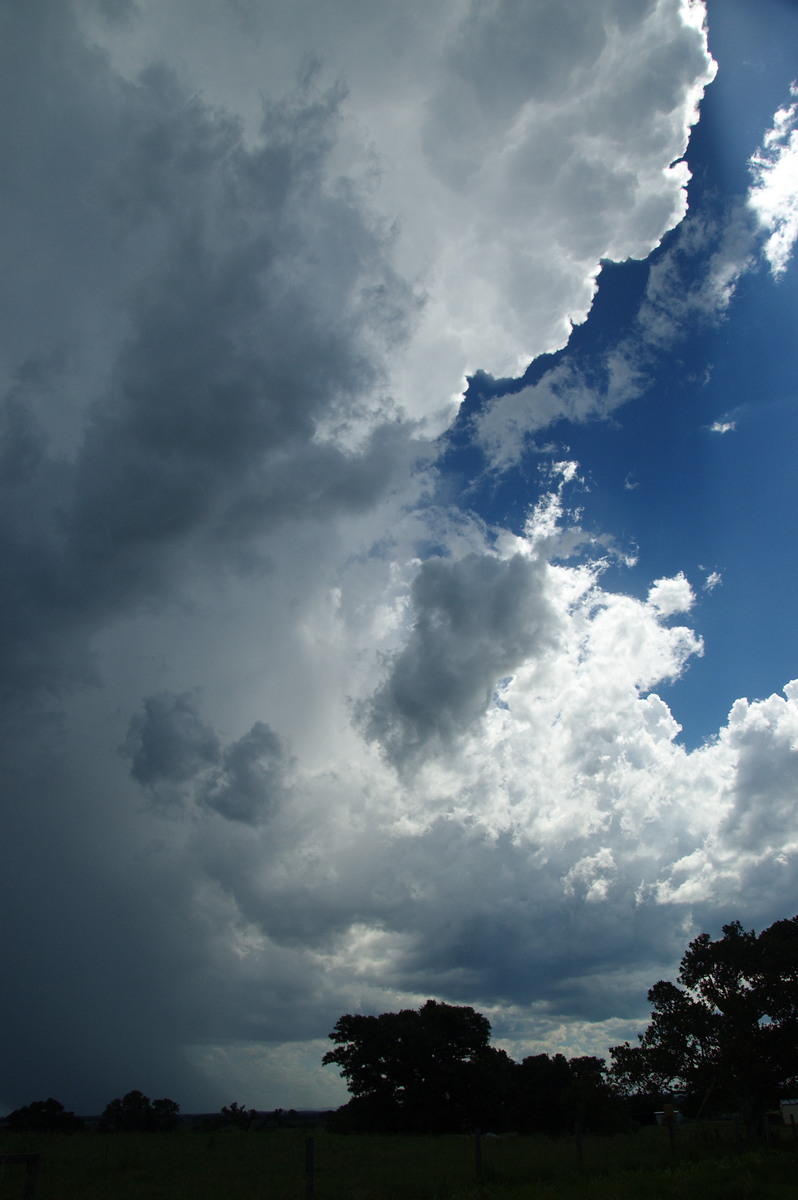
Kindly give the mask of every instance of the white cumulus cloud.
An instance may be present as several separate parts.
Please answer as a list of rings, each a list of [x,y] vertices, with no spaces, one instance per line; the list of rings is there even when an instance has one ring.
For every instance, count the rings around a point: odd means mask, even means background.
[[[749,194],[748,202],[766,236],[764,254],[775,277],[782,275],[787,268],[798,233],[798,113],[798,101],[794,100],[790,104],[779,108],[774,115],[772,127],[765,135],[761,146],[751,158],[750,165],[753,181]],[[798,87],[793,83],[791,90],[792,97],[798,96]]]

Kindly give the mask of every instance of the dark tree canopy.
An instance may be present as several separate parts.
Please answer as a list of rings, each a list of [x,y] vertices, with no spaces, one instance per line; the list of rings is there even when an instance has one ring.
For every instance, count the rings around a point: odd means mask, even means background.
[[[554,1133],[572,1129],[574,1120],[582,1120],[592,1128],[602,1128],[617,1119],[617,1104],[606,1079],[603,1060],[592,1058],[567,1060],[562,1056],[540,1055],[517,1064],[503,1051],[490,1045],[490,1025],[486,1017],[467,1006],[453,1006],[429,1000],[420,1008],[375,1016],[347,1015],[340,1018],[329,1038],[337,1045],[322,1061],[339,1067],[354,1098],[337,1113],[333,1125],[339,1129],[434,1132],[480,1129],[488,1131],[539,1129]]]
[[[83,1127],[84,1122],[72,1112],[68,1112],[60,1102],[52,1098],[42,1101],[35,1101],[11,1112],[5,1119],[5,1125],[8,1130],[15,1132],[39,1132],[43,1133],[64,1132],[75,1132]]]
[[[464,1110],[468,1100],[470,1067],[492,1053],[489,1046],[490,1025],[487,1019],[470,1007],[450,1006],[430,999],[418,1010],[408,1010],[376,1016],[348,1015],[340,1017],[330,1037],[337,1047],[326,1054],[322,1063],[338,1065],[354,1098],[352,1114],[370,1112],[377,1127],[429,1127],[430,1123],[459,1124],[469,1117]]]
[[[351,1092],[356,1096],[377,1092],[400,1099],[422,1079],[428,1082],[439,1079],[454,1067],[470,1060],[489,1047],[490,1025],[487,1019],[471,1008],[452,1006],[429,999],[420,1010],[403,1010],[378,1016],[346,1015],[339,1019],[330,1037],[337,1047],[324,1056],[323,1063],[339,1066]]]
[[[241,1130],[249,1130],[256,1126],[259,1120],[259,1114],[252,1108],[248,1109],[234,1101],[228,1106],[223,1106],[220,1111],[220,1116],[223,1122],[233,1128]]]
[[[116,1098],[107,1105],[100,1119],[99,1128],[105,1131],[132,1131],[159,1132],[174,1129],[178,1123],[180,1107],[177,1103],[167,1098],[151,1100],[140,1091],[134,1089],[121,1098]]]
[[[652,1022],[634,1047],[628,1043],[611,1048],[613,1078],[626,1093],[686,1091],[695,1112],[728,1108],[739,1109],[748,1121],[754,1123],[762,1112],[781,1097],[798,1089],[798,916],[777,922],[757,936],[736,921],[723,927],[723,936],[713,941],[706,933],[691,942],[680,964],[679,985],[660,980],[647,994],[652,1007]]]

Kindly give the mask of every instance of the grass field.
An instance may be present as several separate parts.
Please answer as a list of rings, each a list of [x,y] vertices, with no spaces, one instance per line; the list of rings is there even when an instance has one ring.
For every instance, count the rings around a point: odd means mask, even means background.
[[[666,1129],[647,1128],[630,1135],[583,1139],[581,1169],[574,1140],[524,1136],[481,1140],[482,1171],[478,1174],[475,1140],[466,1136],[428,1137],[346,1136],[314,1132],[312,1189],[307,1174],[307,1134],[301,1130],[261,1133],[179,1131],[171,1134],[2,1135],[0,1154],[35,1152],[40,1155],[35,1200],[310,1200],[418,1200],[684,1200],[793,1200],[798,1194],[798,1147],[787,1135],[770,1147],[736,1147],[731,1127],[697,1125],[678,1129],[672,1151]],[[0,1165],[0,1200],[16,1200],[24,1195],[25,1167],[18,1164]]]

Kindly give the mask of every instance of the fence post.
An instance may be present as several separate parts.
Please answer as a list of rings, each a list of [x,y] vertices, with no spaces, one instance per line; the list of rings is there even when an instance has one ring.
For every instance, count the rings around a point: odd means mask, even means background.
[[[477,1179],[481,1181],[483,1170],[483,1162],[482,1143],[481,1132],[476,1130],[474,1137],[475,1170]]]
[[[314,1190],[314,1141],[312,1137],[307,1137],[305,1143],[305,1194],[306,1200],[313,1200]]]

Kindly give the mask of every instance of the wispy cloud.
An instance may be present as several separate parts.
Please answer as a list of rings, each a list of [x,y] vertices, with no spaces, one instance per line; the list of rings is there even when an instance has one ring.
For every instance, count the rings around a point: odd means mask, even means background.
[[[798,99],[780,108],[774,115],[772,128],[766,133],[761,146],[750,160],[750,168],[754,181],[750,189],[748,202],[766,236],[764,253],[774,277],[782,276],[788,266],[798,234],[798,112]],[[792,84],[791,97],[798,97],[798,85]]]
[[[670,246],[651,267],[644,294],[628,331],[606,350],[588,359],[565,350],[536,383],[496,398],[473,418],[474,436],[494,470],[504,470],[516,463],[534,435],[563,419],[578,423],[610,418],[619,408],[646,394],[666,358],[698,330],[714,327],[725,319],[741,278],[755,262],[756,239],[745,204],[732,201],[719,216],[700,211],[689,214],[673,236]]]

